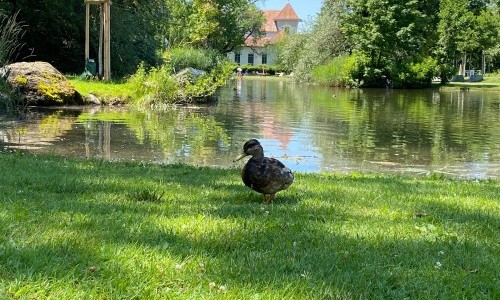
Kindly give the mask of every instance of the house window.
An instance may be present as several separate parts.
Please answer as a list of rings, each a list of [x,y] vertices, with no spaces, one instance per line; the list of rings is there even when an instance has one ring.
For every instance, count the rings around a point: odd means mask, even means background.
[[[267,54],[262,54],[262,64],[267,64]]]
[[[254,55],[255,54],[251,53],[249,54],[248,55],[248,64],[253,65],[254,63]]]
[[[238,65],[239,63],[240,65],[241,57],[240,53],[235,53],[235,61]]]

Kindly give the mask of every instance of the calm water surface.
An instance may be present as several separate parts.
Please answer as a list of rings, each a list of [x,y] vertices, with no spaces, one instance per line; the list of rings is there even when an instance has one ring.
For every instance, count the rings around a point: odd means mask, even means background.
[[[470,178],[500,178],[500,92],[441,92],[434,90],[396,90],[374,89],[357,90],[335,89],[294,84],[288,81],[253,79],[246,78],[240,82],[231,84],[221,90],[218,103],[210,106],[184,106],[158,111],[142,111],[130,108],[89,107],[79,108],[57,108],[32,111],[24,118],[13,119],[0,115],[0,149],[24,149],[31,152],[107,159],[167,163],[179,162],[195,165],[227,167],[241,166],[244,162],[236,163],[231,162],[240,152],[243,144],[248,138],[258,138],[263,145],[267,156],[277,157],[295,171],[308,172],[368,172],[403,173],[412,175],[434,173]]]

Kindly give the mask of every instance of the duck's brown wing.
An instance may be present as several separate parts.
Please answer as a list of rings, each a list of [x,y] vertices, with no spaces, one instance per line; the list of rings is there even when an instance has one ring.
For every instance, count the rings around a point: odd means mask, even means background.
[[[271,158],[264,158],[259,160],[255,159],[250,159],[244,169],[242,176],[245,184],[258,192],[266,194],[273,194],[290,186],[294,179],[292,172],[282,163],[279,160]]]

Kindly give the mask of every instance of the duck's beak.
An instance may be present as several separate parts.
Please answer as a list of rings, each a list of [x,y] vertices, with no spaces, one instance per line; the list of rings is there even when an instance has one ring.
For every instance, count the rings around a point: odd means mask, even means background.
[[[249,154],[243,153],[242,153],[232,161],[234,162],[238,161],[247,156]]]

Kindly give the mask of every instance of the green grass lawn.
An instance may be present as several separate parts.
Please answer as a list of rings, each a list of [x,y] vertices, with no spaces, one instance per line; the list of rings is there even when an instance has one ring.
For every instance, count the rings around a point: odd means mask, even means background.
[[[500,299],[500,251],[500,180],[464,181],[430,176],[413,178],[385,175],[296,174],[296,182],[287,190],[278,194],[274,205],[262,206],[262,196],[243,186],[237,169],[215,169],[176,165],[164,166],[49,157],[0,152],[0,299]]]
[[[471,89],[477,89],[489,91],[500,91],[500,74],[496,73],[490,73],[484,75],[483,81],[479,82],[451,82],[443,86],[440,86],[440,90],[450,90],[462,88]]]
[[[88,80],[82,79],[78,77],[68,76],[68,80],[72,83],[77,91],[82,95],[87,96],[91,94],[101,99],[105,103],[111,102],[117,100],[123,100],[129,102],[134,97],[134,93],[133,89],[129,83],[125,82],[108,82],[102,81]]]

